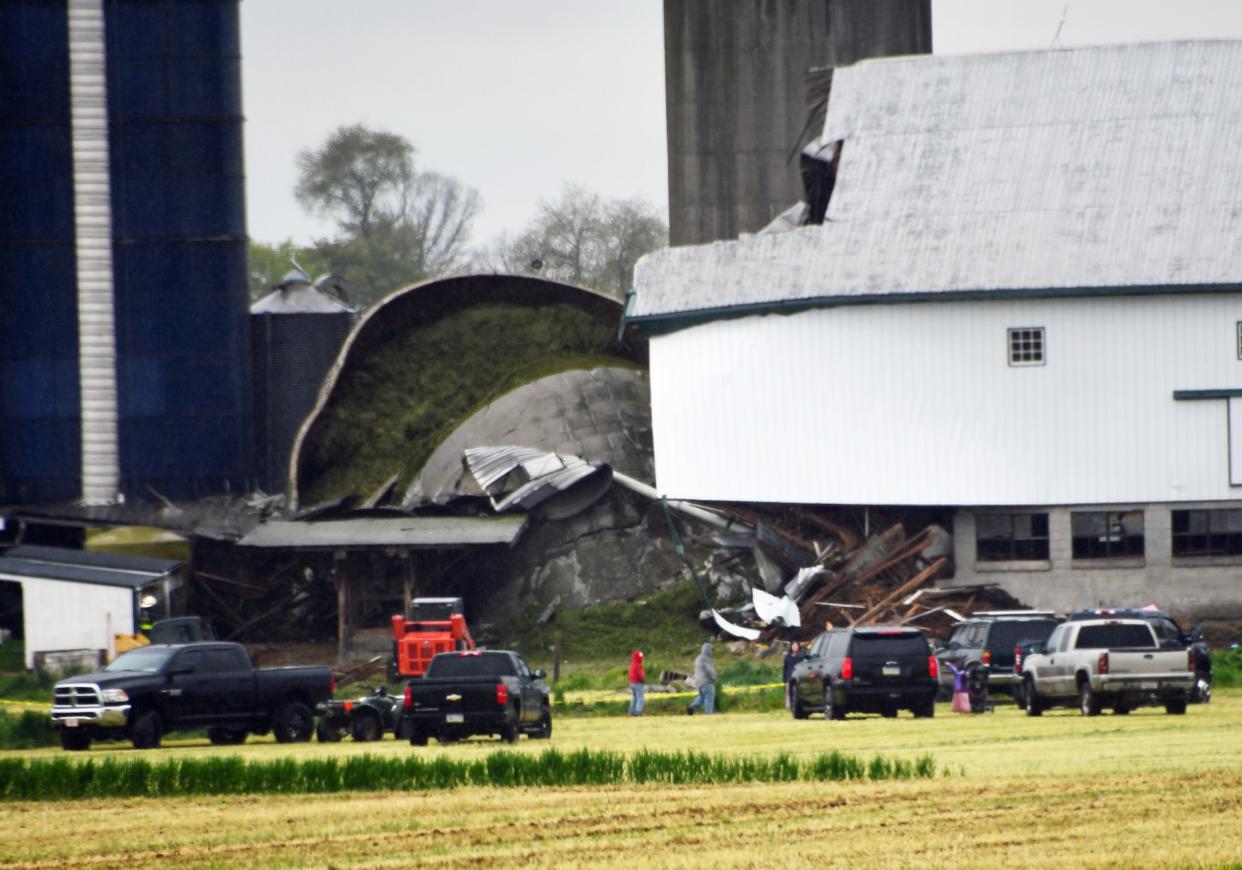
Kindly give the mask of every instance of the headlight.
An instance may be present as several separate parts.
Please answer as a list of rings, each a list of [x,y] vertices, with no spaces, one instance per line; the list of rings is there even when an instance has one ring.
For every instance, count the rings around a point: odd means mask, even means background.
[[[102,699],[104,703],[113,704],[128,702],[128,695],[126,691],[122,689],[104,689],[102,692]]]

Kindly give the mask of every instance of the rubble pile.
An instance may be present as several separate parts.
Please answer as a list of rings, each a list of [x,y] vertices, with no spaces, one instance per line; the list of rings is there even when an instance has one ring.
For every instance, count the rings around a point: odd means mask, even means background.
[[[953,577],[952,535],[936,522],[929,522],[911,535],[902,520],[884,524],[882,533],[856,534],[848,525],[803,509],[788,509],[778,518],[734,508],[730,510],[759,530],[755,551],[765,589],[754,588],[752,603],[731,610],[710,612],[724,633],[769,644],[777,640],[811,640],[826,628],[881,624],[913,624],[925,629],[932,638],[946,639],[956,624],[977,611],[1022,609],[1024,605],[996,585],[952,586],[943,583]],[[779,547],[765,546],[765,539],[779,542]],[[792,580],[780,571],[794,570]]]

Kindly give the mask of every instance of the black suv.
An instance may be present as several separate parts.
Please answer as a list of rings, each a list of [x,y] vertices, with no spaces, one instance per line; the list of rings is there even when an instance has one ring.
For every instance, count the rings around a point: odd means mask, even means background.
[[[1210,653],[1198,627],[1185,630],[1169,615],[1156,609],[1146,608],[1130,608],[1126,609],[1096,609],[1076,611],[1067,616],[1069,621],[1107,617],[1142,619],[1150,623],[1163,649],[1188,649],[1193,651],[1195,658],[1196,682],[1190,698],[1192,703],[1205,703],[1211,700],[1212,668]]]
[[[1014,668],[1014,648],[1024,642],[1044,642],[1059,622],[1052,613],[1043,611],[986,611],[977,613],[957,625],[945,646],[937,650],[937,656],[943,665],[940,677],[943,691],[951,692],[954,674],[948,664],[968,670],[984,666],[988,668],[988,690],[1011,694],[1020,683]]]
[[[920,630],[912,627],[880,627],[827,630],[813,642],[806,659],[796,665],[790,679],[790,698],[793,718],[804,719],[811,711],[822,711],[828,720],[842,719],[847,712],[877,713],[893,718],[901,708],[911,710],[916,717],[934,717],[938,664],[927,640]]]

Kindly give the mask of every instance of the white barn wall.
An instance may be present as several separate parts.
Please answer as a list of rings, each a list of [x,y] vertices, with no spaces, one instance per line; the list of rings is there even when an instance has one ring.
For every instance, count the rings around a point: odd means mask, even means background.
[[[710,500],[808,503],[978,506],[1213,501],[1238,497],[1229,483],[1225,400],[1173,401],[1173,390],[1242,387],[1242,363],[1238,359],[1235,324],[1242,319],[1242,297],[1205,294],[857,305],[718,321],[651,338],[650,345],[653,425],[658,489],[670,497]],[[1047,364],[1027,367],[1008,366],[1007,328],[1044,326]]]
[[[124,587],[79,583],[14,575],[1,575],[0,579],[16,581],[22,584],[25,640],[25,666],[29,669],[34,667],[34,653],[41,652],[82,649],[112,650],[114,634],[130,634],[134,633],[133,614],[134,590]]]

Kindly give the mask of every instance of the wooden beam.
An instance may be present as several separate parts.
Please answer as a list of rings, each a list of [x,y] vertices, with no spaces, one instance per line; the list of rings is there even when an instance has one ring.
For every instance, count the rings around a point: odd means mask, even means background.
[[[865,624],[877,618],[891,604],[913,591],[936,574],[947,561],[945,557],[941,557],[900,587],[891,593],[851,623],[851,625]]]

